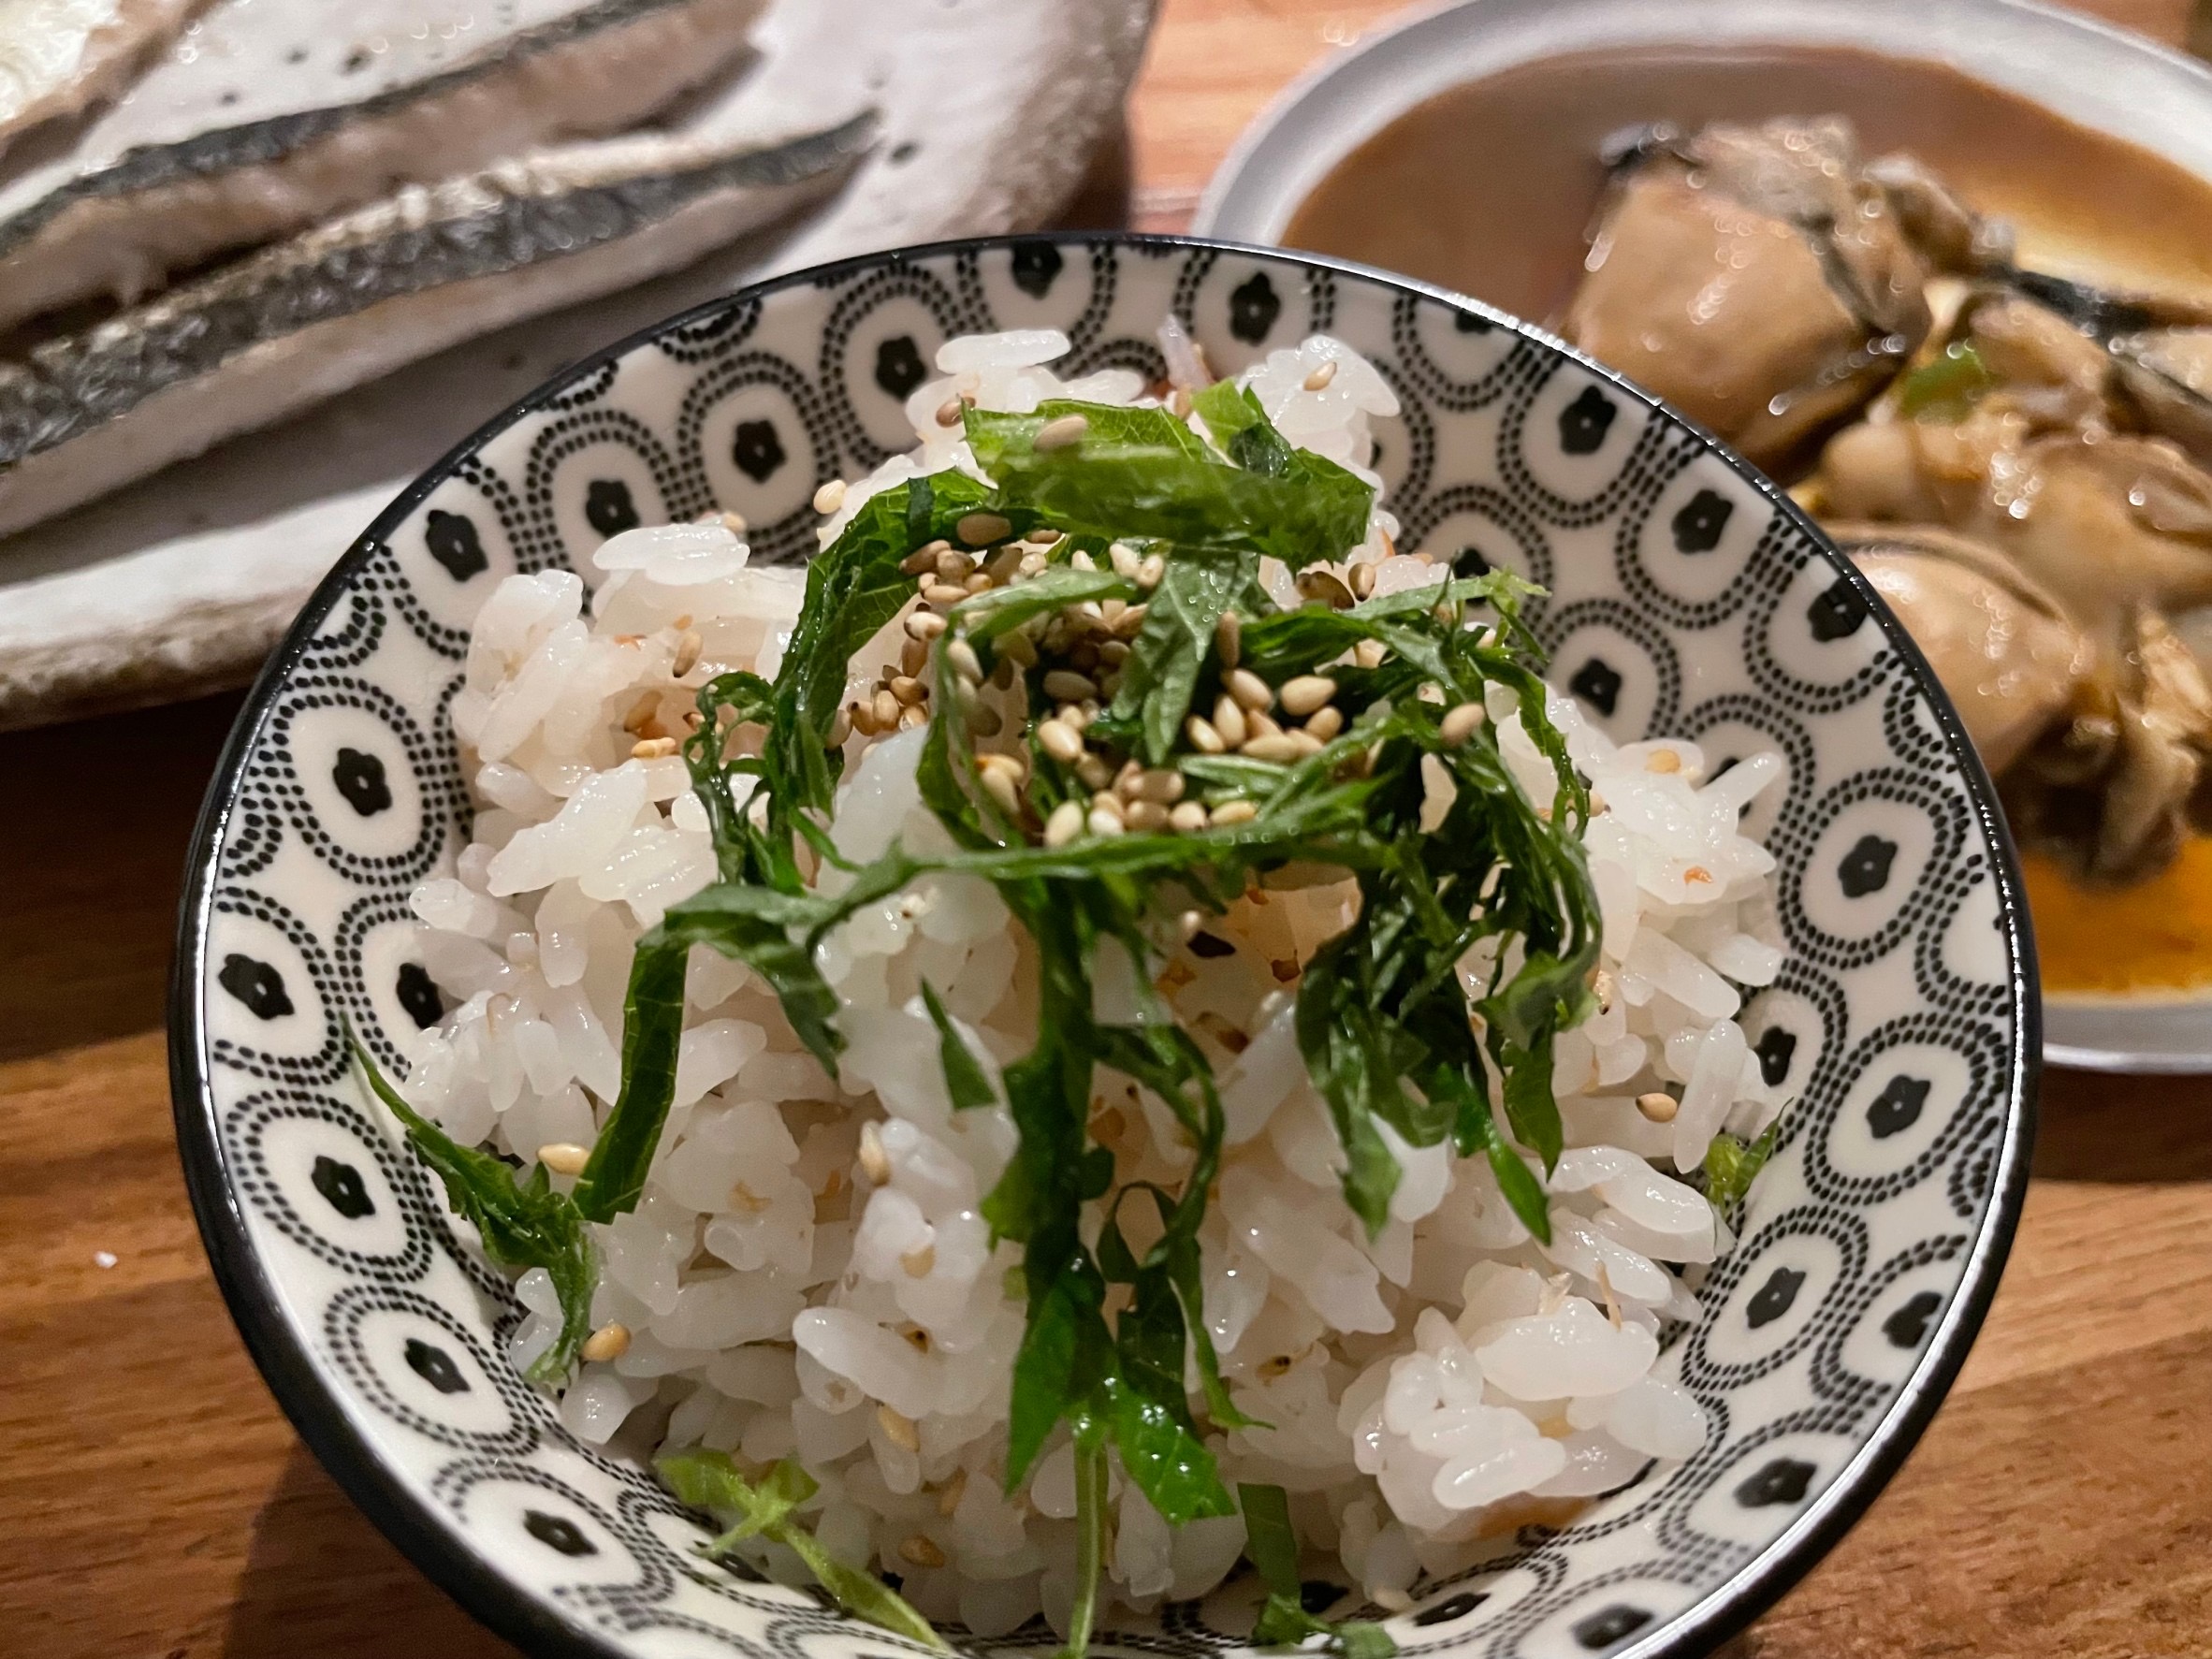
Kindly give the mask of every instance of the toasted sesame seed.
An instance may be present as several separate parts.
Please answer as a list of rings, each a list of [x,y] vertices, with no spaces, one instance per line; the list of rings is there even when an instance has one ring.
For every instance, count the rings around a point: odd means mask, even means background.
[[[1648,772],[1664,775],[1675,774],[1682,771],[1682,762],[1680,753],[1670,749],[1660,749],[1652,752],[1646,759],[1645,767]]]
[[[1231,800],[1213,808],[1208,819],[1213,827],[1223,827],[1249,822],[1258,817],[1259,809],[1257,805],[1249,800]]]
[[[1056,807],[1047,820],[1044,830],[1044,844],[1050,848],[1059,848],[1073,840],[1084,830],[1086,814],[1084,803],[1075,800],[1067,800]]]
[[[1265,711],[1252,711],[1246,715],[1247,738],[1283,735],[1283,728]]]
[[[1169,815],[1171,827],[1178,832],[1189,833],[1205,828],[1208,819],[1207,809],[1202,803],[1193,800],[1185,800],[1176,804],[1171,810]]]
[[[1097,695],[1099,689],[1095,681],[1084,675],[1064,669],[1055,669],[1044,674],[1042,684],[1045,694],[1057,700],[1077,701]]]
[[[758,1194],[745,1182],[739,1181],[733,1186],[730,1196],[730,1206],[732,1210],[752,1215],[764,1214],[772,1207],[772,1201]]]
[[[1673,1122],[1678,1113],[1680,1102],[1675,1097],[1663,1091],[1654,1091],[1638,1096],[1636,1103],[1639,1113],[1652,1122],[1662,1124]]]
[[[1091,834],[1103,837],[1113,837],[1124,834],[1127,826],[1123,818],[1116,812],[1107,808],[1094,806],[1086,815],[1085,824]]]
[[[964,682],[961,702],[961,710],[970,730],[980,736],[990,737],[997,735],[1003,727],[1003,720],[997,709],[981,700]]]
[[[1241,747],[1239,753],[1255,760],[1277,764],[1289,764],[1301,757],[1301,747],[1288,735],[1277,734],[1252,737]]]
[[[1020,570],[1024,556],[1019,544],[1008,544],[988,560],[983,568],[995,585],[1003,586],[1010,584]]]
[[[1336,680],[1318,675],[1302,675],[1286,681],[1280,689],[1279,695],[1282,706],[1287,713],[1301,718],[1312,714],[1332,700],[1338,689]]]
[[[901,674],[908,677],[919,677],[927,666],[928,653],[927,643],[910,636],[901,642],[898,662]]]
[[[979,659],[971,644],[966,639],[954,638],[944,647],[945,657],[956,675],[968,681],[981,683],[982,673]]]
[[[1341,733],[1346,720],[1341,709],[1332,704],[1317,711],[1306,722],[1303,730],[1320,742],[1329,742]]]
[[[1301,758],[1319,751],[1323,745],[1321,739],[1307,730],[1301,728],[1292,730],[1285,734],[1288,740],[1295,746]]]
[[[840,748],[849,740],[853,729],[850,710],[840,709],[835,717],[825,739],[825,748]]]
[[[1264,680],[1247,669],[1238,668],[1231,671],[1225,683],[1228,693],[1240,706],[1247,711],[1266,710],[1274,703],[1274,692]]]
[[[960,397],[953,396],[940,404],[936,413],[936,424],[944,427],[951,427],[961,423],[965,407]]]
[[[646,760],[663,758],[674,755],[680,746],[675,737],[662,737],[639,739],[632,748],[632,758]]]
[[[880,728],[874,719],[872,700],[863,699],[848,705],[846,711],[852,728],[866,737],[876,735]]]
[[[1095,559],[1086,549],[1077,548],[1070,554],[1069,561],[1070,568],[1090,572],[1096,571],[1098,567]]]
[[[1162,555],[1155,553],[1146,556],[1140,563],[1135,577],[1140,588],[1146,590],[1156,588],[1164,576],[1166,560]]]
[[[580,1349],[581,1358],[588,1362],[607,1362],[620,1358],[631,1346],[632,1334],[627,1327],[618,1322],[609,1322],[591,1332]]]
[[[1108,548],[1108,557],[1111,567],[1116,575],[1127,580],[1134,580],[1142,557],[1136,550],[1124,543],[1115,542]]]
[[[1181,772],[1171,768],[1153,768],[1142,772],[1135,780],[1135,797],[1171,807],[1181,799],[1186,790],[1186,779]]]
[[[907,1276],[918,1279],[927,1277],[936,1265],[936,1254],[933,1243],[926,1243],[901,1254],[899,1260]]]
[[[864,1173],[873,1185],[881,1186],[889,1181],[891,1173],[891,1163],[882,1143],[880,1128],[872,1119],[863,1123],[858,1139],[858,1158]]]
[[[1082,757],[1084,747],[1079,733],[1055,718],[1041,722],[1036,730],[1040,744],[1051,758],[1064,764],[1071,764]]]
[[[1347,570],[1347,584],[1356,600],[1364,601],[1372,595],[1375,580],[1375,567],[1372,561],[1361,561],[1351,564]]]
[[[1056,545],[1065,538],[1065,532],[1057,529],[1044,526],[1037,526],[1026,531],[1024,540],[1035,546],[1048,548]]]
[[[679,678],[690,673],[699,660],[703,648],[703,639],[697,632],[687,629],[678,635],[671,666],[671,675]]]
[[[1308,601],[1325,604],[1334,609],[1347,609],[1354,602],[1351,590],[1332,573],[1320,567],[1303,572],[1296,580],[1297,590]]]
[[[1193,400],[1190,393],[1186,388],[1177,387],[1171,396],[1169,402],[1170,409],[1179,418],[1187,418],[1193,409]]]
[[[1215,625],[1215,649],[1225,669],[1235,669],[1241,659],[1242,618],[1239,613],[1231,609],[1224,611]]]
[[[886,1439],[908,1451],[919,1450],[920,1437],[914,1421],[887,1404],[880,1404],[876,1410],[876,1422]]]
[[[827,516],[836,513],[842,504],[847,491],[847,486],[842,479],[833,479],[822,485],[814,494],[812,504],[817,513]]]
[[[1184,729],[1186,737],[1192,748],[1205,754],[1221,754],[1229,748],[1217,727],[1200,715],[1192,714],[1186,719]]]
[[[1218,697],[1212,713],[1212,723],[1225,746],[1231,749],[1240,748],[1251,735],[1244,712],[1235,699],[1225,693]]]
[[[1009,816],[1018,816],[1022,810],[1017,780],[1011,772],[997,767],[981,770],[979,777],[982,787]]]
[[[1324,361],[1304,377],[1302,384],[1305,390],[1317,392],[1328,386],[1337,373],[1338,362],[1332,358]]]
[[[871,711],[880,729],[888,729],[895,726],[898,720],[903,704],[888,687],[876,690],[871,702]]]
[[[995,544],[1007,538],[1011,532],[1011,525],[1005,517],[991,513],[979,512],[965,515],[954,527],[959,539],[973,547]]]
[[[1457,748],[1466,742],[1484,722],[1487,715],[1481,704],[1474,702],[1464,702],[1450,709],[1440,721],[1440,737],[1448,747]]]
[[[974,568],[972,561],[965,555],[941,543],[933,545],[939,548],[932,562],[938,580],[952,584],[961,584]]]
[[[914,728],[928,723],[928,711],[925,706],[918,705],[903,708],[899,720],[899,726],[902,730]]]
[[[900,675],[891,679],[888,688],[896,702],[902,706],[910,706],[919,704],[924,700],[927,694],[927,688],[921,680],[910,675]]]
[[[1125,639],[1115,638],[1105,641],[1097,648],[1099,662],[1111,667],[1117,667],[1126,662],[1131,652],[1132,647]]]
[[[1354,648],[1354,660],[1360,667],[1372,670],[1381,665],[1388,654],[1388,648],[1378,640],[1361,640]]]
[[[929,611],[916,610],[907,616],[903,624],[905,632],[911,637],[926,644],[944,633],[948,625],[944,618]]]
[[[931,579],[924,583],[921,589],[921,597],[930,604],[950,606],[960,603],[969,596],[965,587]]]
[[[956,1467],[939,1493],[937,1507],[940,1517],[951,1518],[956,1511],[968,1481],[968,1470],[964,1467]]]
[[[551,1142],[538,1147],[536,1159],[553,1173],[570,1175],[579,1174],[589,1159],[588,1148],[571,1142]]]
[[[1141,799],[1130,802],[1127,807],[1125,822],[1131,831],[1156,832],[1167,829],[1170,820],[1169,810],[1165,806],[1150,800]]]
[[[1025,758],[1017,754],[997,751],[985,751],[977,755],[976,762],[979,768],[985,771],[1003,771],[1019,783],[1026,778],[1027,768]]]
[[[898,1552],[902,1559],[914,1565],[932,1568],[944,1566],[947,1558],[936,1544],[924,1535],[916,1534],[904,1540],[898,1547]]]
[[[1080,734],[1088,726],[1092,718],[1084,703],[1062,702],[1057,706],[1053,718]]]
[[[1026,633],[1017,627],[1000,634],[996,641],[997,648],[1001,658],[1024,669],[1035,668],[1039,660],[1035,645]]]
[[[1050,451],[1076,444],[1086,435],[1089,426],[1087,418],[1081,415],[1067,415],[1049,421],[1040,429],[1033,440],[1033,448],[1038,451]]]

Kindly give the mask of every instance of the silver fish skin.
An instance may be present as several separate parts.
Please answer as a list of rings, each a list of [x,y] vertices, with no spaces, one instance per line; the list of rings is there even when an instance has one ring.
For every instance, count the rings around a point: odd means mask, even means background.
[[[121,91],[147,60],[177,35],[202,0],[0,0],[0,148],[45,123],[73,118]]]
[[[51,517],[240,432],[255,429],[453,343],[570,302],[608,293],[681,265],[830,194],[872,144],[877,123],[871,110],[829,128],[763,147],[726,148],[651,134],[554,150],[430,187],[418,186],[254,255],[80,333],[40,343],[25,362],[0,365],[0,535]]]
[[[177,271],[293,232],[387,196],[400,185],[453,178],[550,143],[626,132],[741,61],[761,0],[510,0],[504,32],[492,35],[482,0],[355,0],[343,9],[266,0],[219,0],[117,104],[86,125],[62,153],[18,169],[0,185],[0,327],[96,296],[132,303]]]

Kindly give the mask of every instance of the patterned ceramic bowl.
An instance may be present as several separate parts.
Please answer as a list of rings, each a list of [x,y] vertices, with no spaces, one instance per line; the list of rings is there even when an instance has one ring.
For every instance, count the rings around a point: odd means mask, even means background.
[[[427,1573],[531,1653],[856,1659],[900,1644],[794,1592],[723,1575],[694,1555],[699,1527],[640,1470],[576,1442],[504,1361],[502,1337],[520,1314],[503,1281],[455,1236],[437,1194],[347,1078],[341,1019],[396,1070],[402,1037],[440,1017],[441,996],[418,962],[408,890],[457,854],[467,810],[448,714],[473,612],[505,574],[582,564],[602,539],[627,527],[734,507],[754,527],[755,556],[798,561],[812,550],[816,485],[869,469],[910,440],[900,408],[946,336],[1022,326],[1064,329],[1079,370],[1120,363],[1158,374],[1154,327],[1172,309],[1220,366],[1328,330],[1370,355],[1404,405],[1381,429],[1381,465],[1409,547],[1517,568],[1550,591],[1533,614],[1558,677],[1617,739],[1687,735],[1720,762],[1770,749],[1788,769],[1752,816],[1773,852],[1790,965],[1742,1017],[1768,1078],[1798,1095],[1734,1251],[1706,1283],[1702,1321],[1671,1331],[1662,1366],[1703,1401],[1715,1432],[1695,1458],[1646,1475],[1561,1532],[1527,1528],[1492,1567],[1462,1581],[1421,1584],[1416,1609],[1390,1621],[1403,1651],[1523,1659],[1700,1653],[1772,1601],[1848,1526],[1902,1459],[1957,1369],[1992,1293],[2023,1192],[2038,1044],[2033,963],[2020,888],[1989,786],[1932,677],[1870,589],[1766,480],[1642,394],[1529,327],[1383,273],[1284,254],[1157,238],[1072,237],[990,241],[874,257],[782,279],[702,309],[583,363],[436,465],[367,531],[317,591],[241,714],[198,830],[176,967],[172,1058],[180,1141],[203,1233],[232,1310],[281,1403],[335,1477]],[[1236,1645],[1248,1601],[1236,1584],[1108,1645],[1192,1657]]]

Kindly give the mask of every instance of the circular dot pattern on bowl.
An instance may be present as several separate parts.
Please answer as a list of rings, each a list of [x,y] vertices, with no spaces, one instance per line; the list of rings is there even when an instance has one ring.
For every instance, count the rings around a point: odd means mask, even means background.
[[[601,539],[632,526],[730,506],[747,514],[758,560],[795,562],[813,550],[812,490],[904,445],[901,406],[944,337],[1012,326],[1064,329],[1075,372],[1115,364],[1161,374],[1153,329],[1171,308],[1225,370],[1325,329],[1369,355],[1404,405],[1378,436],[1404,544],[1466,570],[1513,567],[1550,588],[1532,612],[1554,675],[1617,739],[1672,733],[1704,741],[1714,768],[1772,749],[1786,772],[1748,820],[1779,858],[1778,910],[1792,959],[1741,1018],[1766,1078],[1799,1095],[1733,1252],[1705,1285],[1703,1318],[1670,1331],[1663,1367],[1704,1402],[1714,1433],[1686,1464],[1647,1472],[1560,1532],[1526,1526],[1469,1579],[1423,1584],[1392,1628],[1403,1652],[1520,1659],[1700,1651],[1785,1589],[1871,1496],[1931,1413],[1987,1302],[2023,1187],[2036,1026],[2020,895],[1986,783],[1925,670],[1867,589],[1772,488],[1644,396],[1509,319],[1378,274],[1285,255],[1159,239],[1068,236],[927,249],[784,278],[678,320],[576,370],[433,470],[354,546],[313,602],[246,711],[196,853],[173,1025],[181,1140],[211,1254],[248,1341],[309,1440],[384,1525],[477,1612],[537,1652],[869,1656],[897,1643],[798,1593],[707,1566],[692,1552],[700,1529],[640,1468],[577,1442],[502,1359],[519,1308],[446,1220],[438,1195],[343,1075],[342,1018],[390,1066],[444,1004],[413,951],[406,892],[459,850],[466,804],[447,714],[475,609],[506,573],[584,565]],[[1130,1638],[1174,1659],[1236,1647],[1254,1598],[1248,1575]],[[1034,1630],[976,1647],[1041,1646]]]

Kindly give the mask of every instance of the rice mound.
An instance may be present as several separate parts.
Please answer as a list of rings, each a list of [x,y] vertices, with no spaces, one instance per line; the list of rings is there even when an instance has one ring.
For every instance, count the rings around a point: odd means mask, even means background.
[[[1386,1229],[1371,1243],[1341,1197],[1335,1131],[1306,1075],[1290,1024],[1300,965],[1353,914],[1354,885],[1259,887],[1192,939],[1157,982],[1220,1078],[1229,1147],[1203,1237],[1205,1317],[1238,1406],[1272,1426],[1210,1436],[1225,1477],[1284,1486],[1310,1563],[1332,1554],[1375,1605],[1402,1609],[1418,1577],[1463,1571],[1528,1519],[1560,1520],[1655,1460],[1689,1457],[1709,1432],[1697,1403],[1654,1373],[1663,1321],[1696,1316],[1693,1281],[1732,1242],[1704,1196],[1668,1171],[1695,1171],[1717,1131],[1756,1136],[1783,1109],[1735,1021],[1743,989],[1770,982],[1782,963],[1764,849],[1739,833],[1740,811],[1781,768],[1763,755],[1708,779],[1696,746],[1671,740],[1616,747],[1556,694],[1549,706],[1598,803],[1585,838],[1604,920],[1597,1014],[1555,1042],[1555,1084],[1568,1147],[1550,1178],[1553,1242],[1534,1242],[1482,1161],[1388,1139],[1404,1170]],[[834,1078],[801,1045],[763,981],[702,945],[691,952],[677,1098],[641,1204],[594,1233],[604,1268],[591,1319],[632,1333],[618,1359],[583,1364],[558,1410],[579,1439],[643,1454],[704,1443],[757,1464],[795,1454],[822,1487],[809,1516],[833,1555],[896,1574],[924,1614],[994,1637],[1041,1613],[1064,1631],[1075,1578],[1074,1466],[1066,1429],[1019,1493],[1001,1491],[1011,1363],[1025,1326],[1017,1245],[993,1242],[978,1210],[1017,1139],[1003,1106],[953,1112],[919,987],[925,978],[993,1069],[1026,1053],[1035,1033],[1034,952],[987,882],[941,873],[856,916],[820,953],[850,1045]],[[592,591],[566,571],[506,578],[477,617],[454,720],[478,812],[456,870],[415,891],[424,963],[452,1009],[412,1055],[408,1094],[455,1138],[531,1159],[548,1143],[589,1143],[618,1086],[623,994],[635,939],[716,873],[706,819],[676,748],[700,684],[733,667],[773,677],[804,594],[804,572],[752,567],[740,536],[720,522],[629,531],[599,548]],[[951,397],[1021,411],[1050,396],[1153,402],[1126,370],[1063,382],[1046,367],[1067,342],[1036,332],[951,341],[910,405],[920,446],[846,489],[825,543],[866,495],[921,471],[974,463],[937,413]],[[1372,456],[1366,423],[1396,408],[1380,376],[1346,346],[1318,336],[1244,375],[1289,440],[1361,469]],[[1206,1593],[1238,1562],[1244,1530],[1235,1515],[1171,1529],[1116,1469],[1106,1597],[1139,1611]],[[851,735],[832,834],[849,859],[951,848],[914,783],[921,729]],[[1117,1181],[1180,1182],[1190,1156],[1160,1102],[1101,1070],[1091,1133],[1114,1152]],[[546,1273],[524,1273],[512,1358],[524,1366],[552,1344],[560,1315]],[[1502,691],[1488,710],[1530,798],[1549,800],[1553,779]],[[1394,524],[1379,510],[1365,547],[1380,592],[1445,577],[1444,569],[1390,550]],[[849,696],[867,700],[905,643],[895,621],[854,658]],[[1132,1017],[1132,965],[1112,946],[1098,963],[1101,1019]],[[807,1576],[788,1550],[755,1540],[754,1563],[792,1583]],[[1638,1096],[1679,1094],[1671,1122],[1645,1115]]]

